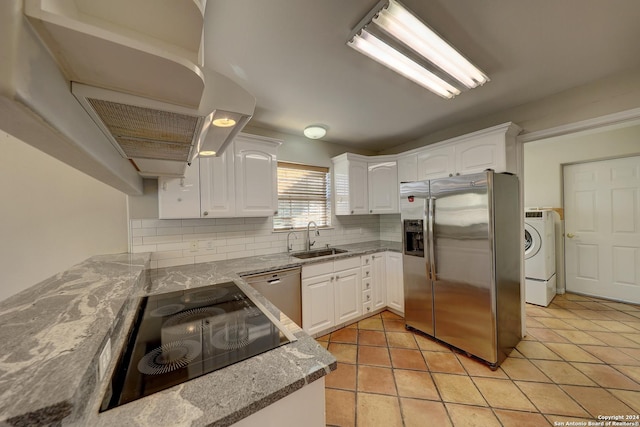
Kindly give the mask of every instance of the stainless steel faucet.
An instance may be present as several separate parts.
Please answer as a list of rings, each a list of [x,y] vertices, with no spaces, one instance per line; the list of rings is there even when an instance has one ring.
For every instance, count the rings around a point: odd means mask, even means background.
[[[310,234],[310,228],[311,224],[313,224],[315,229],[315,236],[320,236],[317,225],[314,221],[310,221],[307,226],[307,229],[305,243],[305,250],[308,252],[315,243],[315,241],[311,242],[310,239],[309,232]]]
[[[297,239],[297,236],[295,232],[294,231],[290,231],[287,235],[287,252],[291,252],[293,248],[292,244],[290,244],[290,237],[293,233],[294,238]]]

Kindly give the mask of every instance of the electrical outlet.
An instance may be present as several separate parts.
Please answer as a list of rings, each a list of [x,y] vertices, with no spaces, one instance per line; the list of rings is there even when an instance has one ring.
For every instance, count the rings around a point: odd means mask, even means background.
[[[198,249],[198,241],[196,240],[192,240],[194,241],[190,241],[190,251],[192,252],[196,252]]]
[[[111,358],[111,342],[109,337],[102,351],[99,358],[99,377],[101,381],[105,374],[110,362]]]
[[[206,246],[207,250],[213,250],[214,248],[214,244],[212,240],[208,240],[206,243]]]

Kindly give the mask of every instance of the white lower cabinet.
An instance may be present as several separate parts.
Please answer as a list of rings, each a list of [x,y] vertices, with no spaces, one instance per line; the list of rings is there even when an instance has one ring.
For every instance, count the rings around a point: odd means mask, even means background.
[[[359,319],[371,313],[389,307],[400,313],[404,313],[404,298],[402,268],[402,254],[393,252],[381,252],[373,254],[346,258],[334,261],[302,266],[302,327],[311,336]]]
[[[341,324],[357,318],[361,315],[362,311],[361,294],[361,269],[358,267],[340,271],[336,271],[335,276],[334,290],[335,300],[335,316],[336,324]]]
[[[403,277],[402,254],[394,252],[387,252],[385,260],[386,260],[386,290],[387,306],[399,312],[404,313],[404,296]]]
[[[308,334],[313,334],[332,327],[335,323],[334,283],[334,272],[308,278],[303,278],[302,283],[302,302],[303,328]]]
[[[334,261],[310,265],[302,267],[302,305],[303,329],[310,334],[315,334],[332,327],[358,318],[362,315],[360,257],[353,257]]]
[[[385,275],[386,273],[385,252],[381,252],[370,255],[365,255],[361,257],[363,283],[362,287],[363,293],[363,311],[367,313],[386,307],[386,279]]]

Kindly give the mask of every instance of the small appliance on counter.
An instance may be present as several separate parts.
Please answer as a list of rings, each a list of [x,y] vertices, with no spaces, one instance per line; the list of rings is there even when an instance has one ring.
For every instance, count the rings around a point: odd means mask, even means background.
[[[521,258],[522,254],[518,180],[516,176],[487,171],[477,174],[401,184],[401,216],[403,227],[403,267],[405,298],[405,320],[407,326],[425,333],[486,361],[493,369],[497,368],[521,339]]]
[[[296,340],[291,333],[279,327],[276,319],[259,303],[246,294],[233,281],[220,284],[180,291],[147,296],[142,298],[124,351],[119,360],[100,409],[102,412],[241,361]]]

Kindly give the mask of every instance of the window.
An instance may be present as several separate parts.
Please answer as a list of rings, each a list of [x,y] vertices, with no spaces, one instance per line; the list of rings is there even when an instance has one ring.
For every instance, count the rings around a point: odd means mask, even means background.
[[[330,181],[329,168],[282,162],[278,162],[278,215],[274,216],[274,230],[282,230],[306,227],[309,221],[315,221],[318,227],[326,227],[331,225]]]

